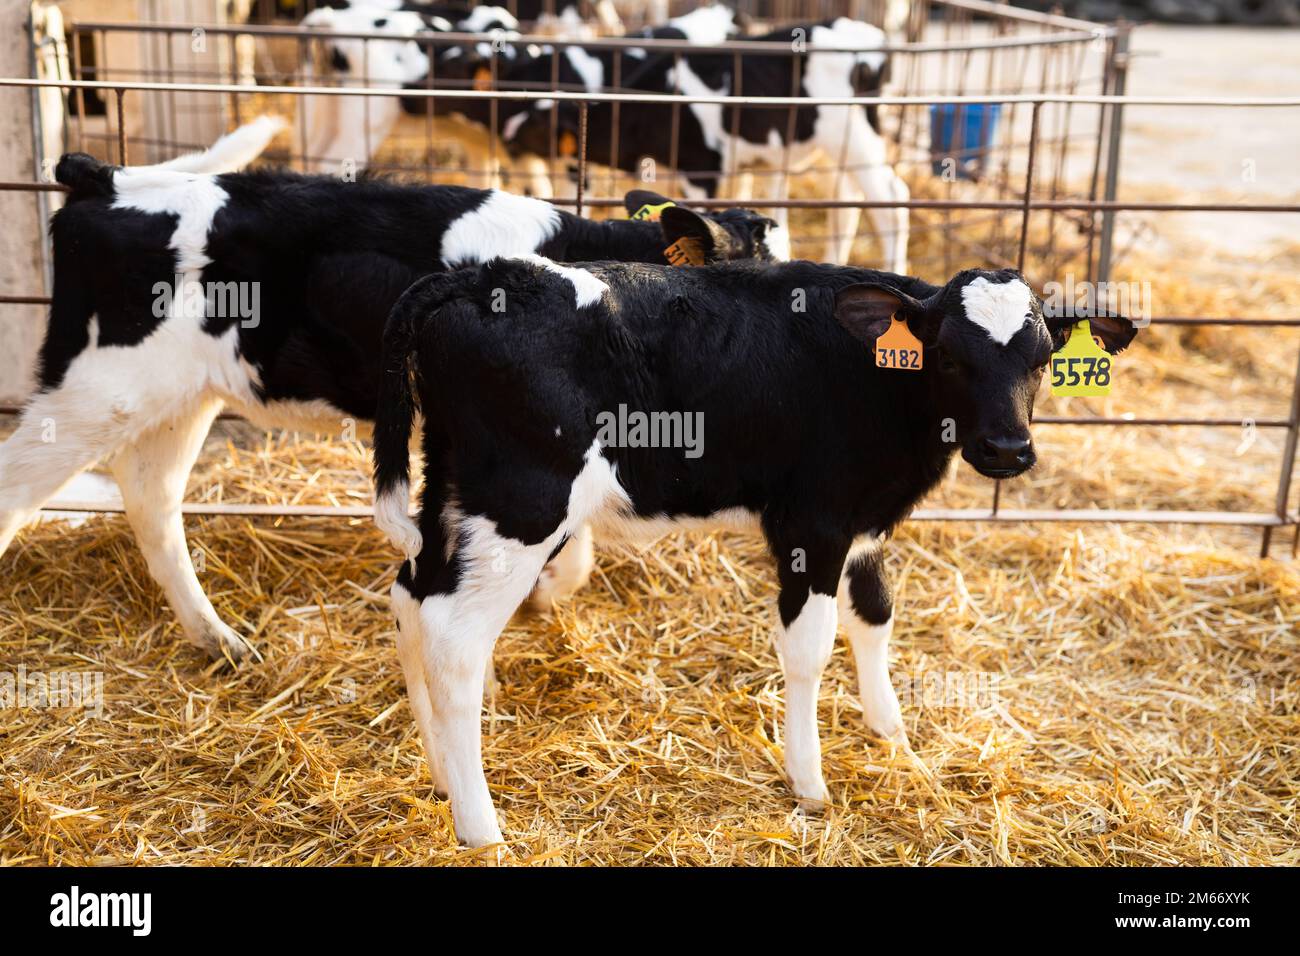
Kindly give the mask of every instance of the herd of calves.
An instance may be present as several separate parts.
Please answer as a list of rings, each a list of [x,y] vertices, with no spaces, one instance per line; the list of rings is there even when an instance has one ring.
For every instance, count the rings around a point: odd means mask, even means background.
[[[942,475],[956,450],[981,475],[1007,479],[1036,462],[1028,425],[1042,371],[1076,319],[1051,317],[1017,271],[965,270],[939,284],[893,272],[789,259],[789,238],[780,222],[746,209],[699,213],[648,190],[627,194],[629,218],[594,221],[503,191],[242,169],[279,129],[265,117],[230,134],[205,152],[150,167],[113,167],[83,154],[64,155],[55,174],[70,192],[52,224],[54,294],[36,390],[0,451],[0,555],[27,521],[76,474],[102,460],[112,469],[140,549],[189,639],[211,655],[238,660],[251,650],[208,601],[192,566],[180,511],[187,478],[212,420],[225,408],[266,427],[334,433],[346,419],[373,423],[376,521],[403,557],[391,593],[401,665],[436,791],[450,800],[458,839],[473,847],[503,840],[480,760],[480,709],[497,636],[529,595],[544,606],[581,588],[592,569],[592,538],[654,537],[678,526],[752,529],[767,541],[780,585],[775,639],[785,673],[784,759],[791,789],[805,808],[830,800],[820,767],[818,687],[840,623],[853,647],[866,723],[879,738],[906,745],[904,723],[886,665],[894,612],[880,544]],[[1102,315],[1091,326],[1108,352],[1123,350],[1136,332],[1125,318]],[[409,447],[417,429],[424,458],[419,510],[411,516]]]

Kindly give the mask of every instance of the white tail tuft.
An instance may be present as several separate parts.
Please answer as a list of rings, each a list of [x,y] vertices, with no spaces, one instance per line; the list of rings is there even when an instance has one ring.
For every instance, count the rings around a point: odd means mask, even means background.
[[[178,157],[148,168],[186,173],[215,174],[237,171],[256,159],[264,150],[277,133],[288,126],[284,118],[266,115],[259,117],[220,138],[207,150]]]
[[[409,484],[402,480],[377,496],[374,512],[376,524],[413,565],[422,548],[422,536],[418,527],[409,514]]]

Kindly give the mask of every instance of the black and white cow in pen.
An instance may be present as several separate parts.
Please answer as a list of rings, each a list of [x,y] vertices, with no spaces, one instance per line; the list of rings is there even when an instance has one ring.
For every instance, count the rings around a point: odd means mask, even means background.
[[[450,797],[458,837],[474,847],[502,839],[481,764],[479,715],[484,671],[498,635],[554,552],[586,525],[613,539],[702,525],[757,529],[767,539],[780,587],[776,642],[786,674],[785,765],[794,794],[810,808],[830,799],[821,771],[817,716],[818,686],[837,631],[837,605],[855,655],[866,722],[882,738],[904,742],[904,724],[886,665],[893,615],[890,589],[883,576],[880,543],[939,479],[956,447],[980,474],[1007,479],[1036,463],[1028,425],[1044,366],[1074,320],[1045,320],[1040,301],[1015,271],[963,271],[942,287],[889,273],[809,263],[679,269],[617,263],[572,267],[529,256],[421,279],[397,303],[384,337],[384,375],[374,435],[378,522],[407,558],[392,589],[402,665],[436,789]],[[608,425],[616,409],[620,416],[695,415],[697,440],[686,449],[621,435]],[[871,350],[896,315],[919,340],[919,370],[876,368]],[[408,518],[408,444],[417,410],[423,417],[424,482],[419,520]],[[1094,318],[1091,326],[1111,352],[1125,348],[1136,332],[1127,319]]]
[[[615,123],[612,105],[592,103],[588,108],[588,160],[638,174],[647,156],[666,170],[676,161],[684,194],[697,198],[718,195],[721,177],[758,165],[779,170],[788,158],[788,172],[796,173],[824,161],[835,199],[904,203],[911,197],[907,186],[889,163],[875,107],[810,105],[796,108],[792,131],[789,108],[742,107],[737,125],[734,107],[699,102],[675,109],[672,103],[623,104],[619,114],[616,156],[611,153]],[[887,68],[886,34],[872,25],[842,17],[828,22],[779,29],[764,35],[733,38],[789,45],[791,54],[743,54],[737,78],[733,52],[696,52],[650,56],[622,84],[637,91],[705,96],[846,97],[880,94]],[[503,139],[520,154],[545,153],[555,129],[575,137],[580,113],[577,103],[542,100],[503,127]],[[909,213],[901,207],[874,207],[867,211],[880,243],[884,268],[902,274],[908,270]],[[847,263],[861,213],[857,206],[829,210],[829,234],[823,257],[827,262]],[[789,175],[780,172],[768,180],[780,197],[788,194]],[[797,70],[799,83],[797,95],[792,82]],[[785,211],[779,210],[776,217],[785,224]]]
[[[313,9],[300,24],[323,34],[317,61],[309,65],[310,80],[348,87],[400,89],[429,75],[429,49],[442,56],[467,56],[460,46],[424,47],[416,38],[451,32],[514,35],[519,23],[503,6],[420,5],[397,0],[377,5],[373,0],[339,1]],[[367,167],[404,114],[398,97],[307,96],[301,99],[306,167],[315,171],[337,173],[343,163],[351,163],[356,171]],[[438,142],[453,139],[461,143],[471,168],[482,170],[485,182],[489,182],[487,130],[480,124],[445,115],[439,118],[434,133]],[[348,34],[380,34],[385,39],[366,39]],[[487,54],[490,41],[481,43]]]
[[[517,21],[501,6],[481,6],[455,13],[448,7],[435,16],[429,8],[376,10],[367,1],[315,10],[302,24],[335,36],[322,38],[326,55],[317,70],[320,78],[346,86],[450,90],[433,100],[423,97],[308,97],[304,100],[306,151],[312,169],[335,172],[344,161],[364,169],[404,116],[424,122],[435,106],[435,136],[440,142],[454,137],[466,151],[468,167],[485,182],[496,182],[501,163],[512,158],[504,146],[494,151],[490,145],[490,132],[507,130],[524,118],[527,101],[456,98],[457,89],[552,90],[600,91],[613,81],[615,52],[609,49],[518,42]],[[728,38],[736,29],[734,11],[720,5],[708,5],[630,36],[683,41],[694,44],[717,44]],[[514,149],[515,175],[532,195],[551,196],[549,172],[542,157],[551,155],[549,146],[531,152]],[[493,33],[492,37],[473,44],[436,42],[437,33],[458,32]],[[648,56],[644,47],[625,50],[623,71],[632,72]],[[377,32],[394,39],[363,40],[346,34]]]
[[[211,423],[223,405],[266,427],[338,434],[347,420],[372,421],[377,400],[383,327],[393,304],[414,280],[426,274],[503,255],[540,253],[560,259],[664,262],[664,248],[687,239],[711,261],[742,257],[767,258],[774,222],[744,210],[702,216],[682,207],[667,207],[658,222],[584,220],[537,199],[452,186],[403,186],[380,180],[346,181],[274,171],[212,175],[245,164],[259,153],[279,126],[260,120],[217,143],[211,151],[158,167],[119,168],[78,153],[62,157],[55,176],[71,189],[66,206],[52,219],[54,286],[50,322],[40,355],[39,387],[22,412],[16,431],[0,447],[0,556],[24,523],[72,477],[101,459],[109,459],[138,542],[190,641],[215,655],[247,653],[245,641],[221,621],[194,574],[180,512],[186,480]],[[590,564],[590,542],[559,557],[538,593],[543,602],[578,585]],[[628,205],[663,204],[661,195],[632,193]]]

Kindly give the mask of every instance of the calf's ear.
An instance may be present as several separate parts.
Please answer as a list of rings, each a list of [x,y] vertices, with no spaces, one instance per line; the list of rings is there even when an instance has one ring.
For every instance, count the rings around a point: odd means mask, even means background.
[[[1103,313],[1086,316],[1048,314],[1045,310],[1044,319],[1053,338],[1054,350],[1063,347],[1068,337],[1069,329],[1086,317],[1089,323],[1093,336],[1099,340],[1103,348],[1110,354],[1116,354],[1122,351],[1132,342],[1138,331],[1137,326],[1128,318],[1116,314]]]
[[[661,210],[659,221],[666,243],[671,246],[682,240],[694,241],[700,250],[703,260],[700,264],[727,258],[732,237],[721,226],[699,214],[682,206],[672,205]]]
[[[889,328],[891,318],[896,315],[899,319],[920,318],[924,312],[923,304],[904,293],[884,285],[869,283],[850,285],[835,295],[834,312],[836,320],[855,338],[869,346]]]
[[[629,216],[633,216],[644,207],[661,207],[674,204],[672,200],[654,191],[638,189],[627,191],[624,200],[625,208]]]

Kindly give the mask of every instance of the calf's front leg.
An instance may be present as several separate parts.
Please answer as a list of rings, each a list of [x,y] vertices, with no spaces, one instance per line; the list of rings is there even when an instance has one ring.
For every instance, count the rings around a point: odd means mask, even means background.
[[[776,559],[781,590],[778,603],[780,621],[775,639],[785,674],[786,708],[784,762],[790,784],[802,808],[809,810],[822,810],[831,799],[822,774],[817,708],[821,676],[833,650],[837,621],[835,593],[849,542],[820,532],[796,532],[785,526],[776,532],[769,531],[769,544]]]
[[[899,705],[888,671],[888,648],[893,626],[893,609],[891,589],[884,570],[882,550],[878,544],[852,555],[845,567],[839,591],[840,610],[855,659],[865,720],[872,731],[887,740],[905,746],[908,742]]]

